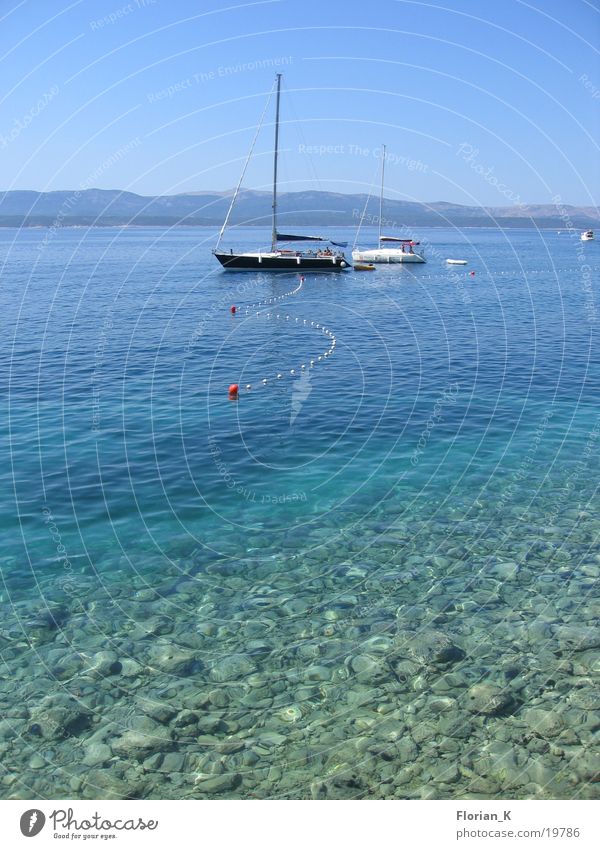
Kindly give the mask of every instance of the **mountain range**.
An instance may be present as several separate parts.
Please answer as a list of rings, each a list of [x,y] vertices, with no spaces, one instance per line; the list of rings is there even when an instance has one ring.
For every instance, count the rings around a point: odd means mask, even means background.
[[[0,227],[60,226],[112,226],[119,225],[160,226],[184,225],[193,226],[220,226],[224,220],[233,192],[206,191],[175,195],[145,196],[118,190],[87,189],[83,190],[41,192],[20,190],[0,192]],[[600,226],[600,212],[597,207],[539,204],[498,207],[468,206],[440,201],[425,203],[386,199],[384,205],[384,226],[391,231],[400,227],[447,226],[536,227],[566,229],[573,227],[579,229]],[[278,194],[279,227],[302,226],[345,226],[358,224],[367,199],[365,194],[346,194],[318,191],[304,191]],[[271,197],[269,192],[247,190],[240,192],[230,220],[231,224],[270,225]],[[378,198],[370,197],[367,205],[366,224],[378,224]]]

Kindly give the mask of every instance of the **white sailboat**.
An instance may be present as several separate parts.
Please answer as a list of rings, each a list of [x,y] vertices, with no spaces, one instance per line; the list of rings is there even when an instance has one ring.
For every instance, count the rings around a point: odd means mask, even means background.
[[[409,239],[382,235],[384,181],[385,177],[386,145],[382,145],[382,161],[379,215],[379,225],[378,244],[376,248],[364,250],[356,247],[369,199],[365,205],[357,233],[355,245],[352,251],[352,258],[355,263],[422,263],[426,261],[422,253],[415,252],[413,248],[419,245],[419,242]],[[386,243],[399,243],[401,247],[386,247]]]

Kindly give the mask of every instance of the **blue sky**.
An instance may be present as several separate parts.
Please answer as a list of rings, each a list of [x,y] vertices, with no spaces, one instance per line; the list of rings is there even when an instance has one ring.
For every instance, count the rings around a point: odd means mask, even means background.
[[[0,189],[66,190],[89,185],[151,194],[228,189],[235,185],[276,71],[283,70],[281,190],[316,189],[345,192],[366,191],[377,179],[382,142],[389,151],[385,194],[398,198],[500,206],[518,203],[550,203],[558,194],[565,203],[588,205],[598,203],[600,119],[600,4],[586,0],[505,0],[501,3],[461,0],[422,3],[391,0],[358,3],[339,0],[269,0],[251,3],[174,0],[51,0],[0,0],[0,55],[3,89],[0,95]],[[271,180],[272,110],[243,185],[266,190]]]

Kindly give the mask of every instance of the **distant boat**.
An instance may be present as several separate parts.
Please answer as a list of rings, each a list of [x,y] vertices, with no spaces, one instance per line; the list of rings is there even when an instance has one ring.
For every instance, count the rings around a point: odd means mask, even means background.
[[[587,230],[582,233],[580,238],[583,241],[595,240],[595,236],[593,230]]]
[[[452,265],[465,265],[467,264],[467,260],[452,259],[448,259],[447,258],[446,263]]]
[[[379,214],[378,248],[364,250],[358,249],[353,249],[352,258],[355,263],[425,263],[425,259],[421,254],[414,252],[413,248],[419,245],[419,242],[408,239],[382,235],[383,196],[386,154],[386,146],[382,145],[382,163]],[[387,248],[381,243],[399,243],[401,248]],[[362,224],[367,206],[366,203],[357,233],[357,240]]]
[[[294,272],[301,271],[340,271],[346,269],[349,264],[342,252],[331,248],[307,250],[278,249],[278,244],[303,241],[320,242],[327,242],[335,247],[345,247],[346,243],[337,243],[320,236],[284,234],[277,231],[277,187],[280,108],[281,74],[277,73],[275,82],[276,94],[274,161],[272,203],[272,242],[270,251],[258,251],[239,253],[232,250],[228,251],[218,250],[240,189],[242,181],[264,118],[264,112],[262,117],[223,225],[213,252],[216,258],[225,269],[238,270],[265,270]]]

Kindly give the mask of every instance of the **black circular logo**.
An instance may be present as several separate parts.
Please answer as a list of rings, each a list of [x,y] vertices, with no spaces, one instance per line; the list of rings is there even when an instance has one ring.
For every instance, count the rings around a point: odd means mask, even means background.
[[[23,813],[20,819],[20,828],[23,835],[27,837],[32,837],[38,835],[44,827],[46,818],[43,812],[38,809],[30,809]]]

